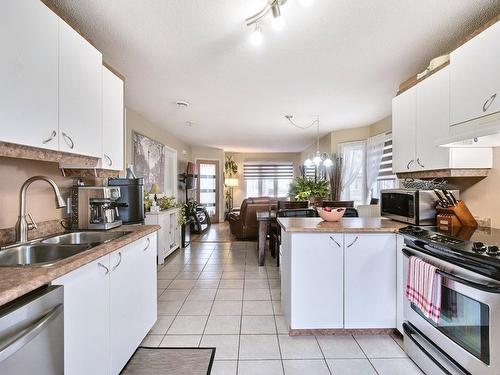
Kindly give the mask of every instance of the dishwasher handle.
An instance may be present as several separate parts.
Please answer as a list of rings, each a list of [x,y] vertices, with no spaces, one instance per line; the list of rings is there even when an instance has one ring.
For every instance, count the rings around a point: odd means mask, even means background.
[[[39,335],[49,323],[58,317],[63,311],[63,304],[58,304],[28,327],[23,329],[15,334],[13,336],[7,343],[0,348],[0,362],[4,361]]]

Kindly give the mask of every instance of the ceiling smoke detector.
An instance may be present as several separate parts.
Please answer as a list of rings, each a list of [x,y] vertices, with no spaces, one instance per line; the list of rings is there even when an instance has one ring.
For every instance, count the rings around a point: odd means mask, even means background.
[[[193,127],[195,123],[192,121],[186,121],[185,124],[187,127]]]
[[[190,102],[189,104],[188,102],[179,100],[179,101],[176,102],[176,105],[181,109],[185,109],[189,107],[190,106]]]

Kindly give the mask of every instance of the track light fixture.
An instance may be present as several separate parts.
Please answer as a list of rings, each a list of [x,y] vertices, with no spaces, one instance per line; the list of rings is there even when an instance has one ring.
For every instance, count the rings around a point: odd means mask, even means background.
[[[250,17],[245,20],[247,26],[251,27],[251,26],[255,25],[255,28],[250,38],[253,45],[258,45],[262,44],[263,36],[259,25],[266,16],[271,13],[272,15],[272,26],[274,30],[281,31],[285,26],[285,20],[281,13],[281,7],[287,3],[287,0],[270,0],[268,4],[261,10],[257,13]],[[299,0],[300,4],[305,7],[311,4],[313,0]]]

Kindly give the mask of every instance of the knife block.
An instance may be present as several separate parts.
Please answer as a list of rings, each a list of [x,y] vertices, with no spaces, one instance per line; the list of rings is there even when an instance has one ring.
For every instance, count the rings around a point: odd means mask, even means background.
[[[477,228],[478,224],[477,222],[463,201],[459,200],[455,206],[449,207],[443,207],[439,205],[436,207],[437,213],[437,224],[440,229],[448,230],[452,230],[461,227]]]

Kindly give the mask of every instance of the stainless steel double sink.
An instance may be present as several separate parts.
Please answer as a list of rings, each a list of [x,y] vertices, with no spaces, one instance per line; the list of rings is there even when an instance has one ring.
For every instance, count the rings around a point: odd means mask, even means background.
[[[54,236],[45,239],[37,240],[24,244],[18,244],[7,247],[0,250],[0,266],[49,266],[61,260],[83,252],[97,246],[114,240],[130,233],[125,231],[102,232],[98,231],[82,231],[80,232],[72,232]]]

